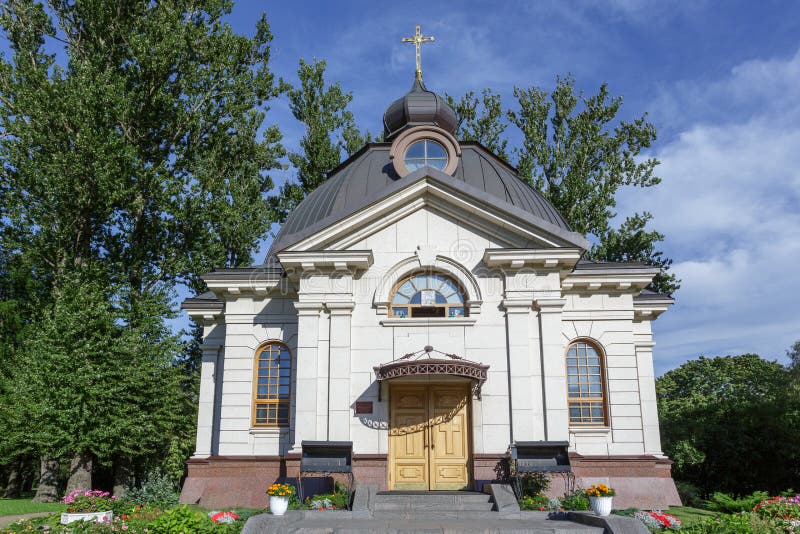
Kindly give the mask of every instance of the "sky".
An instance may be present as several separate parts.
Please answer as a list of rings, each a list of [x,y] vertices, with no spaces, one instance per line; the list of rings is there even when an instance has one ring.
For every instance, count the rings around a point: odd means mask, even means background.
[[[658,375],[694,357],[752,353],[786,362],[785,352],[800,335],[800,291],[796,280],[800,271],[800,3],[790,2],[629,0],[505,2],[408,2],[237,2],[229,21],[236,30],[250,33],[256,16],[265,11],[273,32],[273,68],[277,74],[293,82],[299,58],[327,60],[327,77],[353,93],[352,110],[360,127],[378,133],[386,105],[407,91],[414,77],[414,49],[400,40],[420,24],[424,35],[434,35],[436,42],[422,46],[423,75],[429,90],[457,95],[491,86],[510,106],[514,86],[553,88],[557,76],[571,74],[585,94],[594,94],[601,83],[608,83],[611,93],[625,99],[619,116],[627,120],[646,113],[657,129],[659,138],[647,154],[662,162],[657,171],[663,182],[655,188],[620,191],[617,220],[635,212],[650,211],[654,217],[651,226],[666,235],[661,247],[682,282],[673,307],[653,324],[656,342],[655,363]],[[295,150],[302,132],[283,101],[275,101],[268,116],[282,127],[287,147]]]
[[[413,34],[416,23],[437,41],[423,46],[422,59],[426,86],[439,93],[457,95],[490,87],[511,106],[514,86],[552,88],[558,75],[573,75],[578,88],[591,96],[604,81],[612,94],[625,99],[619,117],[630,120],[646,113],[658,130],[658,139],[644,157],[657,157],[662,183],[654,188],[622,190],[618,196],[618,221],[635,212],[650,211],[654,217],[651,226],[666,235],[661,247],[682,282],[674,306],[654,323],[656,372],[660,374],[696,357],[750,353],[786,362],[785,351],[800,335],[800,292],[797,281],[800,263],[800,3],[789,1],[622,0],[452,1],[271,1],[237,0],[227,20],[237,32],[253,35],[256,19],[265,12],[274,34],[271,63],[275,74],[294,83],[299,58],[327,60],[326,77],[354,94],[350,108],[360,128],[379,133],[384,109],[411,87],[414,71],[414,48],[400,39]],[[288,150],[297,150],[302,131],[283,98],[271,102],[266,121],[280,125]],[[274,175],[277,183],[293,178],[290,171]],[[269,243],[266,239],[256,257],[261,262]],[[189,323],[183,315],[174,324],[177,329]]]

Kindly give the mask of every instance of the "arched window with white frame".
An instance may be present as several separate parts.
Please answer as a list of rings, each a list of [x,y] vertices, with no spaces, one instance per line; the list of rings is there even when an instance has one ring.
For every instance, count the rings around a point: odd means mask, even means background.
[[[436,272],[417,272],[400,280],[394,287],[390,301],[390,316],[398,318],[451,318],[468,316],[469,311],[465,303],[465,293],[457,281],[450,276]]]
[[[291,355],[287,346],[281,342],[274,341],[263,344],[256,352],[254,373],[253,427],[282,427],[289,426],[290,397],[291,383]]]
[[[604,360],[602,350],[592,342],[585,340],[577,340],[568,346],[566,354],[567,395],[569,414],[569,422],[571,426],[606,426],[608,422],[606,405]]]

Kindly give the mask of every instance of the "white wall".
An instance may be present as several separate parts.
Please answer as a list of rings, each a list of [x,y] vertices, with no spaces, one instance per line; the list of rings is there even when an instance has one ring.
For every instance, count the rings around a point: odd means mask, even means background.
[[[370,268],[351,277],[318,273],[297,283],[298,297],[257,297],[242,294],[226,301],[224,362],[219,400],[218,455],[281,455],[304,439],[352,439],[356,453],[388,453],[387,390],[379,403],[373,367],[429,345],[442,352],[453,353],[490,366],[481,400],[473,400],[474,453],[504,453],[511,438],[512,416],[508,399],[510,381],[516,398],[514,439],[570,439],[572,449],[582,454],[660,454],[652,365],[652,339],[648,322],[633,323],[633,297],[628,294],[560,294],[558,271],[544,271],[524,277],[489,274],[481,262],[485,249],[514,247],[502,230],[492,235],[428,207],[383,228],[348,247],[352,250],[371,250],[375,261]],[[482,299],[479,313],[470,314],[475,324],[455,326],[403,326],[379,324],[388,317],[379,313],[373,302],[379,282],[400,262],[416,255],[419,249],[459,262],[477,280]],[[570,341],[580,337],[593,338],[604,348],[610,427],[590,430],[568,429],[565,401],[566,395],[564,351]],[[291,432],[251,428],[253,364],[256,348],[268,339],[286,342],[295,358]],[[355,416],[355,401],[372,401],[372,415]],[[507,309],[526,300],[528,308],[512,319]],[[546,303],[550,308],[542,330],[542,310]],[[509,381],[509,362],[523,374],[513,371]],[[298,346],[301,354],[301,369],[297,369]],[[300,324],[295,305],[302,307]],[[297,336],[309,331],[306,342]],[[550,402],[545,402],[545,392],[550,391]]]

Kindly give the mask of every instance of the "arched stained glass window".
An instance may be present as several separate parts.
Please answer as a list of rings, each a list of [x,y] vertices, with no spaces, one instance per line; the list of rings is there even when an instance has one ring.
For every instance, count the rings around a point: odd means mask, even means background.
[[[408,277],[397,284],[392,295],[390,307],[392,316],[401,318],[412,317],[420,318],[443,317],[462,317],[469,314],[465,304],[464,292],[454,280],[446,276],[434,273],[418,273]]]
[[[566,354],[569,419],[571,425],[606,425],[607,421],[605,405],[604,369],[601,352],[593,345],[583,341],[570,344]]]
[[[255,360],[253,426],[262,426],[273,427],[289,425],[290,390],[291,378],[291,356],[287,346],[278,342],[269,342],[258,349]]]

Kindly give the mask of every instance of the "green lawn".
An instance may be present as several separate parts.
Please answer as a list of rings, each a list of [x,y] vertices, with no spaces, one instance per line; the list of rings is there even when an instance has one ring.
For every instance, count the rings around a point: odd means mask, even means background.
[[[691,526],[704,520],[709,518],[713,518],[717,513],[711,511],[685,506],[669,507],[666,512],[679,518],[683,526],[686,527]]]
[[[0,517],[4,516],[13,515],[52,511],[53,512],[60,512],[64,510],[64,505],[57,503],[37,503],[28,498],[10,499],[2,498],[0,501]]]

